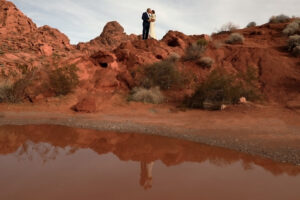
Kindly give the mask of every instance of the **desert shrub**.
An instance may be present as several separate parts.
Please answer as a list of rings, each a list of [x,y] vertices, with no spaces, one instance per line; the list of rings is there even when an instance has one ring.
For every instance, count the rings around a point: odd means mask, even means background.
[[[25,75],[29,73],[31,69],[30,69],[28,65],[24,64],[19,64],[18,66],[17,64],[17,69],[19,69],[22,75]]]
[[[284,34],[287,35],[293,35],[297,33],[300,33],[300,20],[295,20],[295,21],[287,25],[285,29],[283,31]]]
[[[192,60],[196,60],[200,58],[203,53],[205,52],[206,48],[206,47],[208,43],[205,39],[200,39],[202,40],[199,40],[195,43],[191,44],[185,51],[185,53],[183,57],[183,60],[188,61]]]
[[[171,62],[176,62],[180,59],[180,55],[176,53],[172,52],[174,53],[170,53],[169,57],[166,59],[169,60]]]
[[[300,46],[300,35],[292,35],[294,36],[290,36],[288,42],[288,49],[289,51],[293,51],[294,48],[298,46]]]
[[[135,88],[131,91],[128,99],[129,101],[133,101],[147,103],[158,104],[163,103],[164,99],[164,97],[159,88],[160,87],[156,87],[148,89],[140,87],[136,87],[138,88]]]
[[[277,16],[272,16],[269,21],[271,23],[281,23],[288,22],[290,19],[291,18],[285,15],[282,14]]]
[[[214,62],[212,58],[208,57],[203,57],[201,58],[197,61],[197,63],[198,65],[203,67],[206,68],[210,68],[211,66]]]
[[[250,100],[255,100],[260,98],[259,92],[254,82],[255,82],[257,77],[257,73],[253,74],[254,70],[250,69],[246,72],[241,74],[236,75],[232,75],[227,73],[222,69],[218,69],[212,71],[208,77],[195,91],[193,95],[185,100],[185,105],[191,108],[214,109],[220,109],[222,104],[234,104],[238,103],[241,97],[245,97]]]
[[[0,86],[0,103],[8,103],[8,102],[12,103],[16,102],[15,94],[14,93],[13,84],[2,83]]]
[[[253,22],[248,23],[247,28],[254,27],[256,26],[256,22],[253,21]]]
[[[0,55],[6,54],[5,53],[5,52],[0,49]]]
[[[73,89],[75,89],[79,83],[79,79],[77,74],[78,68],[75,66],[77,65],[71,65],[55,69],[50,72],[49,77],[50,81],[49,79],[50,89],[57,95],[55,96],[66,95],[73,91]]]
[[[21,72],[21,77],[18,78],[15,82],[9,83],[7,81],[3,83],[0,87],[0,102],[9,103],[18,103],[24,100],[27,95],[27,89],[31,84],[35,76],[36,68],[30,68],[26,65],[18,65],[17,67]],[[12,73],[12,77],[17,77],[18,73],[14,72],[17,74]],[[0,73],[5,74],[3,70],[2,72]]]
[[[292,53],[294,53],[292,54],[298,57],[300,56],[300,45],[295,47],[294,48]]]
[[[231,32],[236,30],[240,27],[239,26],[234,24],[230,22],[228,23],[223,25],[218,31],[218,33],[229,32]]]
[[[3,83],[0,87],[0,102],[3,103],[18,103],[22,101],[25,98],[26,94],[26,89],[29,85],[30,84],[30,80],[25,78],[20,78],[20,79],[16,81],[13,83]]]
[[[180,85],[181,83],[182,85],[182,77],[176,66],[174,62],[170,60],[165,60],[158,62],[145,67],[143,71],[145,78],[141,81],[141,86],[149,89],[149,88],[153,87],[158,86],[163,90],[167,90]]]
[[[206,39],[202,38],[203,39],[199,39],[196,43],[198,44],[196,45],[203,46],[207,46],[208,45],[208,41]]]
[[[238,33],[232,33],[228,38],[226,41],[226,43],[231,44],[239,44],[237,43],[242,44],[244,41],[244,36],[242,34]]]

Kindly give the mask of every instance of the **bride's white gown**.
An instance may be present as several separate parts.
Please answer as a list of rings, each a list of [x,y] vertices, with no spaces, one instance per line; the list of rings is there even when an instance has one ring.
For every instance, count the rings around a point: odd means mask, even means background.
[[[150,27],[149,34],[150,38],[157,39],[156,34],[155,25],[156,19],[156,15],[154,14],[152,14],[151,19],[155,19],[153,20],[155,21],[150,23]]]

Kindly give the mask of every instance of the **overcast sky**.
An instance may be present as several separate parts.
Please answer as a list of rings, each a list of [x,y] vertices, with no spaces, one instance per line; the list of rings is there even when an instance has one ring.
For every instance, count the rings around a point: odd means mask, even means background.
[[[68,36],[73,44],[83,41],[88,41],[99,35],[107,22],[116,20],[122,25],[128,34],[133,33],[140,34],[142,29],[141,15],[144,10],[149,7],[155,10],[157,14],[157,22],[156,24],[158,37],[161,38],[169,30],[177,30],[189,34],[210,34],[218,29],[224,24],[228,22],[232,22],[242,27],[246,26],[251,21],[255,21],[259,24],[266,23],[271,16],[284,13],[291,16],[300,14],[300,0],[146,0],[48,0],[11,0],[20,9],[35,22],[38,26],[47,25],[57,28]]]

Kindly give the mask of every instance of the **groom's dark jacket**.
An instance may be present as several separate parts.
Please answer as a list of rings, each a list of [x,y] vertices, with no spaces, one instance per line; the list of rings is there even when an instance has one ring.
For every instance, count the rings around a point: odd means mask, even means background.
[[[142,16],[143,24],[143,26],[150,26],[149,17],[148,13],[146,12],[144,12]]]

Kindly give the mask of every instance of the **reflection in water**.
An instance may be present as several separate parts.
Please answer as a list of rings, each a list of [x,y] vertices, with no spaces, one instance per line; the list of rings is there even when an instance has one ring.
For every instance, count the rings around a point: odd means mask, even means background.
[[[41,159],[43,163],[45,163],[50,160],[55,160],[59,152],[58,151],[58,147],[56,147],[46,143],[40,143],[36,144],[30,141],[28,141],[18,149],[15,153],[16,157],[17,155],[18,160],[22,160],[24,161],[28,160],[29,161],[33,161],[34,157],[34,155],[38,155],[36,156]]]
[[[300,169],[296,168],[292,165],[277,163],[267,159],[252,156],[226,149],[175,139],[163,137],[138,134],[130,134],[110,132],[101,132],[93,130],[77,129],[62,126],[43,125],[39,126],[4,126],[0,127],[0,155],[5,155],[15,153],[19,156],[27,157],[28,161],[32,159],[33,152],[36,152],[42,159],[45,162],[56,159],[58,153],[57,149],[60,148],[64,149],[68,155],[72,155],[79,149],[91,149],[100,155],[110,153],[114,153],[121,161],[137,161],[143,163],[150,163],[157,160],[161,160],[165,165],[170,166],[177,165],[186,161],[201,163],[208,161],[217,166],[224,166],[232,164],[238,161],[241,161],[245,170],[250,170],[253,164],[260,166],[269,171],[275,175],[279,175],[285,173],[289,175],[296,175],[300,173]]]
[[[140,185],[144,187],[145,190],[152,188],[152,173],[154,162],[149,162],[151,163],[143,162],[142,160],[141,165],[141,170],[140,181]]]
[[[39,171],[40,175],[44,174],[50,170],[57,169],[61,170],[64,169],[70,171],[63,171],[58,175],[59,171],[55,171],[54,175],[48,176],[40,176],[47,180],[47,186],[51,176],[64,177],[73,171],[77,165],[81,170],[75,174],[81,173],[85,175],[80,176],[80,181],[91,174],[93,178],[103,171],[97,169],[89,171],[89,168],[94,165],[103,169],[107,164],[109,171],[107,172],[108,180],[104,174],[98,180],[103,180],[105,185],[116,174],[123,177],[118,180],[123,187],[113,189],[120,192],[124,189],[127,195],[131,189],[124,187],[132,180],[137,180],[132,176],[139,176],[139,182],[143,189],[159,193],[159,197],[164,199],[159,188],[167,185],[174,188],[176,184],[183,183],[182,189],[173,189],[168,195],[174,194],[173,199],[181,199],[179,194],[184,193],[183,187],[187,185],[187,189],[194,187],[192,180],[204,188],[212,181],[211,178],[204,179],[207,175],[212,174],[214,179],[221,181],[219,178],[223,173],[223,168],[233,167],[238,166],[238,169],[242,168],[243,172],[248,171],[255,171],[255,173],[259,173],[258,167],[263,169],[274,177],[278,176],[297,177],[296,181],[299,181],[300,168],[292,165],[277,163],[267,159],[247,155],[226,149],[213,147],[196,143],[163,137],[138,134],[122,134],[111,132],[101,132],[92,130],[76,129],[59,126],[4,126],[0,127],[0,177],[6,174],[9,170],[18,177],[28,173],[21,170],[30,163],[34,163],[27,170]],[[128,161],[123,163],[138,163],[140,172],[135,168],[130,167],[129,171],[125,173],[125,168],[118,163],[111,164],[112,159],[109,153],[114,154],[120,161]],[[108,156],[107,160],[96,164],[96,159],[92,155],[96,153],[98,158]],[[204,171],[192,170],[195,163],[199,166],[200,162]],[[38,167],[35,162],[41,160],[46,171],[42,174],[43,168]],[[71,181],[65,185],[72,185],[72,191],[76,185],[77,181]],[[97,188],[93,189],[94,183],[85,190],[99,191]],[[9,160],[12,156],[20,164],[12,164],[14,160]],[[162,169],[161,163],[168,167],[168,172]],[[6,182],[0,181],[0,188],[4,188]],[[173,172],[171,166],[176,166],[179,171]],[[221,190],[229,189],[231,184],[227,184]],[[141,199],[139,195],[130,197],[130,199]],[[106,198],[113,199],[120,199],[117,197],[111,198],[112,192]],[[153,170],[155,162],[155,180],[153,180]],[[69,179],[73,180],[75,175],[70,175]],[[72,192],[61,191],[63,193],[72,194]],[[193,190],[197,194],[203,191]],[[134,175],[130,174],[132,169],[134,169]],[[15,188],[15,186],[5,189],[7,190]],[[256,179],[262,178],[260,174]],[[238,177],[232,178],[234,180],[238,180]],[[235,174],[236,168],[231,173]],[[44,180],[39,180],[40,185]],[[212,189],[206,188],[206,192]],[[47,192],[41,190],[41,194]],[[19,199],[19,196],[11,199]],[[199,180],[194,178],[200,176]],[[162,177],[169,177],[163,180]],[[106,192],[101,195],[108,195]],[[246,180],[241,180],[242,184]],[[53,185],[58,185],[55,181]],[[70,161],[70,165],[73,167],[68,167]],[[7,166],[2,169],[1,166]],[[86,181],[90,183],[91,179]],[[20,188],[25,187],[22,184]],[[20,170],[17,165],[21,166]],[[244,173],[241,177],[246,176]],[[171,172],[175,174],[167,174]],[[25,176],[23,180],[27,180]],[[151,187],[154,183],[155,187]],[[235,199],[231,195],[231,199]],[[254,190],[250,188],[249,191]],[[73,198],[80,199],[79,197]]]

